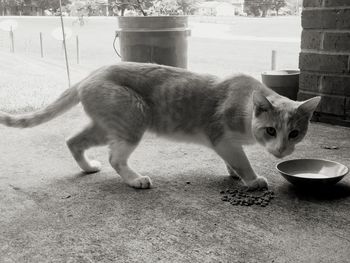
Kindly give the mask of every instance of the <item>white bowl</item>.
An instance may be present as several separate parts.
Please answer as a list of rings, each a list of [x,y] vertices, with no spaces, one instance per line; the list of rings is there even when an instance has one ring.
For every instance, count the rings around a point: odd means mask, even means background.
[[[348,172],[349,170],[346,166],[340,163],[332,161],[321,159],[293,159],[291,160],[283,161],[277,164],[276,168],[281,174],[281,175],[291,183],[295,185],[323,185],[334,184],[341,180]]]

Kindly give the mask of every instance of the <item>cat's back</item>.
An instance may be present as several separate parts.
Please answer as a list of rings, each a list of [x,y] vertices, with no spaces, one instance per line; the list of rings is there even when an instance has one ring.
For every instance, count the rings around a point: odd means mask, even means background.
[[[122,62],[115,65],[109,66],[103,69],[105,78],[114,82],[119,85],[126,86],[136,91],[141,94],[145,94],[151,92],[155,89],[170,89],[174,86],[180,87],[181,86],[189,88],[193,86],[202,86],[206,85],[217,77],[207,74],[200,74],[185,69],[149,63]]]
[[[264,92],[264,93],[269,91],[266,91],[266,88],[260,81],[253,77],[249,75],[241,73],[238,73],[223,80],[219,85],[223,86],[227,86],[230,92],[240,94],[245,93],[249,94],[254,92],[256,90],[260,90]]]
[[[236,74],[232,76],[225,79],[218,84],[218,88],[226,90],[226,103],[225,101],[226,106],[230,105],[230,106],[239,110],[244,110],[244,108],[250,107],[252,102],[252,95],[254,91],[260,91],[264,94],[268,94],[271,92],[262,83],[253,77],[245,74]]]

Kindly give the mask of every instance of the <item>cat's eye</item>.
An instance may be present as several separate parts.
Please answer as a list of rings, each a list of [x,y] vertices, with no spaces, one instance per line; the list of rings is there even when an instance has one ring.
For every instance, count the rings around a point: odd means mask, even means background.
[[[297,136],[298,138],[299,132],[298,130],[294,130],[290,132],[289,135],[289,139],[295,139]]]
[[[266,133],[271,136],[274,137],[276,136],[276,132],[277,133],[275,128],[271,127],[267,127],[266,129]]]

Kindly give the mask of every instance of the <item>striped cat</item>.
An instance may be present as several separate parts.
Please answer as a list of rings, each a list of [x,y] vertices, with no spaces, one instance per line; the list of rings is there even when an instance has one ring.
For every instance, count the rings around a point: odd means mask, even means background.
[[[252,168],[241,146],[258,142],[277,158],[281,158],[293,152],[295,144],[301,141],[307,132],[308,124],[313,112],[320,101],[318,96],[303,102],[295,102],[277,94],[252,77],[245,75],[238,75],[222,80],[214,76],[195,73],[182,69],[152,64],[132,63],[122,63],[115,65],[103,67],[93,72],[87,77],[64,92],[56,101],[37,112],[15,116],[0,112],[0,123],[8,126],[23,128],[36,126],[54,118],[81,102],[86,113],[91,119],[91,123],[79,133],[67,140],[67,144],[74,158],[83,171],[91,173],[100,171],[100,162],[93,160],[89,160],[84,153],[90,147],[108,144],[110,149],[110,163],[128,185],[137,188],[150,188],[152,184],[149,177],[141,175],[128,166],[128,158],[137,146],[146,130],[178,140],[202,144],[214,150],[225,162],[231,175],[240,177],[247,186],[252,189],[268,187],[265,178],[256,174]]]

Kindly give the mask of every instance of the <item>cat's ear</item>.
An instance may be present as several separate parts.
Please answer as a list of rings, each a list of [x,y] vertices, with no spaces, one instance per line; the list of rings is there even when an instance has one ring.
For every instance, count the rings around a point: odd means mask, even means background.
[[[269,100],[260,92],[258,91],[254,91],[253,93],[253,97],[254,109],[256,116],[257,116],[263,112],[266,112],[272,109],[273,107]]]
[[[314,97],[303,102],[298,106],[298,113],[303,114],[301,115],[306,115],[310,118],[311,118],[313,113],[318,105],[321,99],[321,97],[319,96],[315,97]]]

